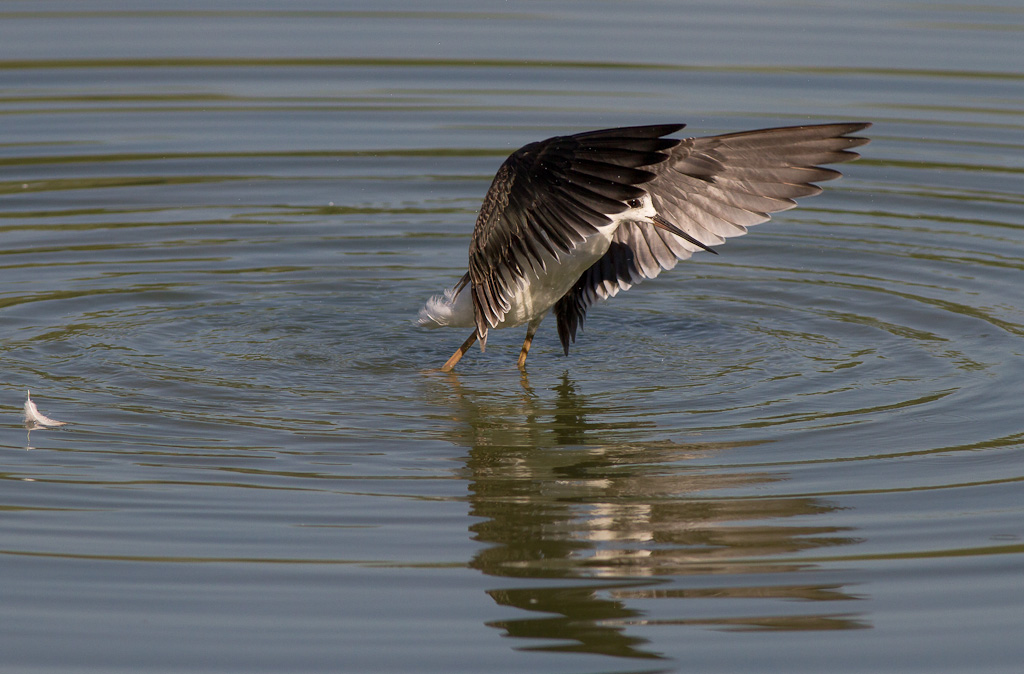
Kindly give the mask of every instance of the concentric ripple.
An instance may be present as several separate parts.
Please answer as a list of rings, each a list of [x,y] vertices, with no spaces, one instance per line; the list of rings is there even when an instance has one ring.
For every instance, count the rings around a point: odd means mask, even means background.
[[[668,50],[699,44],[703,24],[664,19],[662,7],[633,2],[610,23],[567,7],[493,11],[165,11],[154,35],[167,57],[26,54],[0,62],[0,274],[1,367],[8,413],[0,472],[6,619],[18,628],[8,656],[25,671],[72,671],[86,652],[95,668],[203,670],[229,660],[237,671],[482,671],[669,671],[792,671],[800,653],[819,671],[871,671],[912,660],[923,670],[965,661],[956,640],[970,640],[970,666],[1013,663],[1022,549],[1020,387],[1024,377],[1024,253],[1021,76],[1004,68],[894,68],[839,41],[837,29],[902,40],[931,55],[951,32],[946,9],[900,11],[894,28],[844,6],[826,17],[781,5],[771,20],[830,43],[820,64],[790,64],[782,45],[739,12],[715,15],[738,32],[726,46],[778,55],[769,65],[737,66],[706,39],[698,58],[634,56],[641,43]],[[476,208],[501,158],[523,143],[567,130],[678,119],[698,135],[805,121],[870,120],[872,142],[825,192],[720,248],[594,308],[567,360],[549,323],[541,327],[525,374],[514,366],[522,331],[500,331],[448,376],[436,370],[467,335],[413,327],[419,304],[461,276]],[[138,12],[5,12],[30,33],[51,24],[85,31],[87,50],[154,17]],[[279,56],[278,30],[303,25],[302,39],[375,48],[382,28],[403,28],[387,55]],[[177,51],[181,37],[236,21],[249,39],[212,45],[204,57]],[[69,425],[30,432],[18,422],[26,388],[43,413]],[[538,53],[527,60],[481,49],[507,32]],[[609,49],[630,51],[618,61],[597,50],[602,29]],[[984,21],[989,46],[1013,42]],[[241,41],[267,50],[256,57],[231,52]],[[551,39],[568,26],[580,40]]]

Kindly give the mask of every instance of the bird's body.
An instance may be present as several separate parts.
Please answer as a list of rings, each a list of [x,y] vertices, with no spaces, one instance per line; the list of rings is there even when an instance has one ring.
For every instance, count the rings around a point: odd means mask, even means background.
[[[568,292],[583,273],[607,252],[620,221],[617,217],[610,224],[599,227],[595,233],[577,245],[570,254],[556,259],[546,251],[541,252],[542,264],[527,269],[517,283],[529,292],[514,292],[508,297],[509,309],[493,328],[497,329],[520,326],[546,314],[554,304]],[[431,298],[420,313],[420,324],[439,323],[446,327],[475,327],[473,293],[454,289],[443,296]]]
[[[428,327],[474,327],[472,335],[442,368],[448,372],[477,339],[484,349],[489,330],[529,325],[519,362],[522,368],[537,326],[550,310],[556,314],[559,336],[566,354],[590,305],[670,268],[693,253],[745,233],[747,227],[769,219],[769,213],[795,207],[794,198],[821,192],[813,182],[835,179],[841,174],[818,165],[852,160],[858,156],[847,149],[867,143],[867,139],[848,136],[870,124],[851,123],[778,128],[683,140],[664,138],[682,128],[681,124],[610,129],[554,138],[528,145],[513,153],[500,167],[482,205],[470,245],[469,271],[454,288],[430,299],[420,312],[419,324]]]

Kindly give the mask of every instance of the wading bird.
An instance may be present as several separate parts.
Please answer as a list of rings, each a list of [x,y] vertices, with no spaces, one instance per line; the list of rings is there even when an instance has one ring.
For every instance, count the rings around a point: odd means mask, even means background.
[[[835,179],[842,174],[821,165],[850,161],[860,156],[848,149],[866,144],[869,139],[850,135],[871,126],[867,123],[840,123],[775,128],[680,140],[665,137],[685,127],[677,124],[616,128],[556,137],[522,146],[501,165],[483,201],[469,247],[469,270],[454,287],[430,299],[419,312],[419,325],[427,327],[473,327],[473,332],[441,369],[450,372],[477,339],[484,351],[489,330],[528,325],[518,364],[522,369],[538,326],[550,310],[556,315],[558,334],[566,356],[590,305],[670,269],[699,250],[716,253],[711,247],[771,218],[768,214],[793,208],[795,198],[817,195],[822,189],[812,183]]]

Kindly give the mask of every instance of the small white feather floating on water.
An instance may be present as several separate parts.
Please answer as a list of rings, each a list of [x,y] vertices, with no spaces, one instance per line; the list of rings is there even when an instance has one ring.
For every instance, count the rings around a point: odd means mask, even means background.
[[[31,399],[29,390],[28,392],[24,406],[24,420],[25,424],[30,430],[39,428],[63,426],[67,422],[58,421],[50,418],[39,412],[35,404]]]

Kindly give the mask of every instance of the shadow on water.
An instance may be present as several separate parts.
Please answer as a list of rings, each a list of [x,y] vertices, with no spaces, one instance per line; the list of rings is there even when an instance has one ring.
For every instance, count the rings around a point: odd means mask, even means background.
[[[853,612],[820,610],[821,603],[858,599],[837,583],[786,584],[786,573],[807,570],[807,563],[772,562],[772,557],[857,542],[840,528],[786,523],[794,518],[829,512],[836,507],[823,500],[806,496],[729,498],[713,492],[741,487],[747,495],[759,485],[786,479],[784,473],[716,470],[696,463],[729,446],[715,443],[629,442],[622,439],[646,424],[630,415],[616,421],[616,410],[592,403],[566,372],[549,390],[535,390],[524,374],[518,389],[493,390],[453,374],[431,384],[459,425],[452,439],[467,446],[466,472],[472,516],[482,519],[470,527],[472,538],[489,545],[473,557],[470,566],[490,576],[538,582],[487,592],[498,604],[542,614],[487,623],[509,636],[558,643],[523,646],[522,650],[581,652],[622,657],[657,659],[663,655],[645,648],[646,640],[629,634],[629,625],[697,625],[730,630],[818,630],[859,629],[871,626]],[[709,599],[736,600],[735,615],[724,615]],[[787,602],[777,614],[763,610],[771,600]],[[806,602],[810,611],[793,611],[792,602]]]

